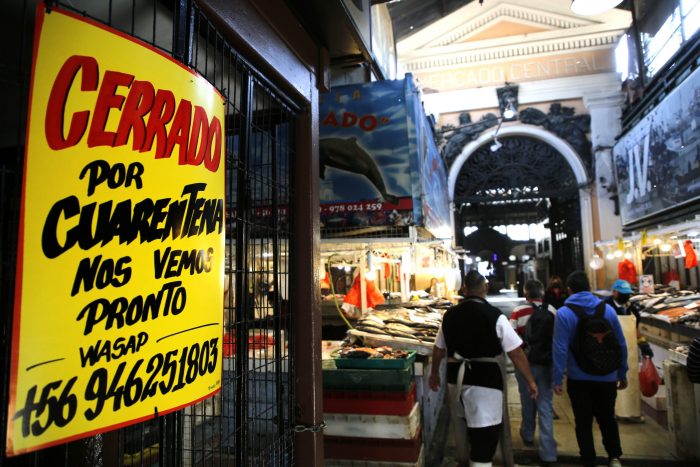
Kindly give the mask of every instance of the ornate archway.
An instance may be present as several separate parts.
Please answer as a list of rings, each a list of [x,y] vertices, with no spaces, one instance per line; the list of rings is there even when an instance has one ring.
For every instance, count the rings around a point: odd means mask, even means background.
[[[501,200],[531,197],[535,194],[528,190],[536,190],[537,197],[548,197],[563,193],[579,194],[582,256],[586,258],[590,257],[593,240],[591,194],[589,190],[590,180],[586,166],[577,153],[569,143],[555,134],[535,126],[520,123],[502,127],[497,136],[503,141],[516,138],[530,141],[534,145],[540,144],[557,157],[550,159],[549,166],[550,170],[559,172],[550,177],[543,171],[532,167],[535,161],[522,160],[512,157],[517,151],[511,151],[511,161],[507,156],[505,161],[501,160],[502,168],[491,167],[492,174],[496,173],[501,185],[517,187],[513,193],[490,193],[487,179],[480,190],[479,180],[474,179],[463,182],[461,187],[459,182],[462,169],[470,158],[488,157],[488,149],[494,137],[495,128],[491,128],[480,134],[477,138],[465,145],[449,167],[448,187],[453,215],[453,225],[457,227],[455,208],[468,200],[463,196],[467,190],[475,196],[474,202],[485,202],[490,195]],[[554,185],[551,189],[540,189],[541,185],[546,187],[548,182]],[[570,177],[562,176],[562,170],[569,170]],[[527,183],[528,177],[535,177],[532,183]],[[481,174],[474,174],[477,179]],[[523,159],[529,157],[523,154]],[[499,168],[503,173],[498,173]]]

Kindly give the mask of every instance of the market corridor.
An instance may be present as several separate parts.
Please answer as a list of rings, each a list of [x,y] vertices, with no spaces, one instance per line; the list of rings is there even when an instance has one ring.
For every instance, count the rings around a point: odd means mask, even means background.
[[[623,459],[624,465],[666,466],[680,466],[685,465],[674,456],[669,432],[659,421],[664,422],[665,412],[657,412],[643,406],[644,423],[633,423],[619,422],[619,428],[624,454]],[[580,465],[578,461],[578,447],[575,439],[573,414],[567,395],[559,396],[555,395],[553,405],[558,418],[554,419],[554,431],[558,447],[558,465],[564,467],[570,465]],[[537,450],[537,433],[534,447],[528,447],[524,445],[518,434],[521,417],[519,397],[515,378],[511,370],[508,375],[508,401],[511,435],[515,465],[530,466],[539,465]],[[458,465],[455,459],[455,442],[451,430],[443,435],[444,447],[442,459],[436,458],[428,459],[426,466],[454,467]],[[606,460],[600,456],[605,453],[598,428],[594,424],[596,447],[599,465],[607,465]],[[501,454],[499,449],[494,466],[505,465],[502,460],[497,457]],[[440,443],[439,438],[434,443]]]

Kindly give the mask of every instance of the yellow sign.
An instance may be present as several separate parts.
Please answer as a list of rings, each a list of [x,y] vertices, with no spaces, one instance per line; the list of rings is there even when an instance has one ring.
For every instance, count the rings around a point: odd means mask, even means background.
[[[185,406],[218,392],[221,383],[224,241],[224,99],[204,78],[154,48],[92,21],[55,9],[47,14],[40,4],[37,16],[20,231],[6,454],[15,455],[138,422]]]

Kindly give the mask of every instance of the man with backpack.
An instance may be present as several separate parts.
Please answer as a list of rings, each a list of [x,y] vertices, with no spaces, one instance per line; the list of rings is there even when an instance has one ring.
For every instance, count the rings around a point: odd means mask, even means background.
[[[575,271],[567,277],[567,286],[570,296],[556,314],[554,331],[553,350],[554,369],[553,378],[555,393],[562,394],[563,373],[567,371],[567,389],[575,419],[575,431],[581,457],[585,466],[593,466],[597,463],[593,438],[592,425],[594,416],[600,428],[610,467],[621,467],[620,458],[622,454],[619,432],[615,416],[616,391],[627,387],[627,351],[625,339],[615,310],[591,293],[589,281],[585,271]]]
[[[557,446],[553,433],[553,415],[552,400],[553,396],[552,375],[552,341],[556,309],[551,305],[543,303],[544,285],[539,280],[531,279],[526,282],[524,287],[527,303],[516,307],[511,314],[510,319],[511,324],[524,342],[524,348],[539,391],[536,400],[532,399],[528,390],[528,384],[523,375],[518,372],[515,373],[520,395],[522,419],[520,429],[520,435],[525,445],[533,446],[536,423],[536,415],[539,420],[539,455],[542,467],[555,464],[557,460]]]

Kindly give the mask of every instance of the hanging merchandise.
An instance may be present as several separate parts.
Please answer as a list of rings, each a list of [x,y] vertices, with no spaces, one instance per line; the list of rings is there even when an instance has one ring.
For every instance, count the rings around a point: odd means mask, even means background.
[[[652,397],[657,393],[661,380],[653,362],[649,356],[644,356],[640,371],[639,370],[640,385],[640,389],[643,395],[647,397]]]
[[[618,278],[625,280],[630,283],[637,283],[637,275],[636,268],[633,262],[628,259],[624,259],[618,263]]]
[[[324,277],[323,278],[320,283],[321,290],[322,289],[330,289],[330,280],[328,271],[325,271]]]
[[[684,245],[685,255],[685,265],[686,269],[691,269],[698,265],[697,256],[693,248],[691,240],[686,240]]]
[[[384,297],[376,288],[374,281],[365,279],[366,287],[367,308],[375,308],[376,305],[384,303]],[[350,289],[344,299],[343,305],[348,304],[356,307],[361,308],[361,291],[359,275],[356,276]]]

